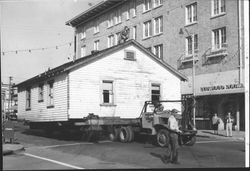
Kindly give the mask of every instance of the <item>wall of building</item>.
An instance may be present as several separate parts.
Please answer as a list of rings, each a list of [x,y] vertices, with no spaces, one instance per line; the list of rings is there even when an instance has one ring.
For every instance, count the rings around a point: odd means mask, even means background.
[[[44,84],[44,98],[43,102],[38,102],[38,87],[39,83],[34,84],[32,85],[31,90],[31,108],[30,110],[26,110],[26,87],[18,90],[18,118],[20,119],[24,119],[35,122],[61,121],[65,121],[68,120],[67,111],[67,81],[67,77],[66,73],[61,75],[50,79],[50,80],[54,80],[54,107],[50,108],[46,107],[48,106],[48,87],[47,80],[43,82],[39,82]]]
[[[115,52],[114,53],[95,62],[82,67],[82,66],[73,70],[69,74],[69,80],[70,84],[69,89],[69,99],[70,104],[69,109],[69,118],[81,118],[86,117],[90,112],[102,116],[119,116],[125,118],[132,118],[139,117],[141,111],[145,101],[147,100],[151,100],[151,83],[157,83],[161,84],[161,99],[168,100],[181,99],[180,88],[180,79],[157,63],[143,52],[139,50],[134,46],[127,46],[125,50],[131,50],[136,52],[136,61],[124,60],[124,55],[125,53],[124,49]],[[108,106],[103,106],[101,101],[102,97],[102,80],[109,80],[113,81],[114,91],[114,105]],[[180,106],[175,106],[177,109],[181,110]]]

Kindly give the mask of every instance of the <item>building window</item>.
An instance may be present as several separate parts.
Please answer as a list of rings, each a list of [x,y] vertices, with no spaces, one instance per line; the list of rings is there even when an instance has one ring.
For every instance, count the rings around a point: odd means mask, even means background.
[[[143,12],[145,12],[151,10],[152,6],[152,0],[144,0],[144,6],[143,4],[144,9],[143,7]]]
[[[194,43],[194,52],[195,51],[199,50],[198,49],[198,35],[196,34],[193,36],[190,36],[186,37],[186,55],[192,55],[193,53],[193,43]],[[194,41],[195,42],[193,42],[193,38],[194,36]]]
[[[160,84],[151,84],[151,101],[160,101]]]
[[[85,37],[86,39],[86,32],[83,28],[83,30],[80,34],[80,38],[82,41]]]
[[[154,8],[155,8],[162,5],[163,4],[163,0],[154,0]]]
[[[119,32],[115,34],[115,37],[114,40],[115,38],[114,42],[115,40],[114,45],[118,45],[119,43],[120,32]]]
[[[137,36],[137,26],[133,26],[132,31],[132,39],[136,40]]]
[[[152,27],[151,20],[144,22],[143,25],[143,38],[147,38],[151,36],[152,34]]]
[[[43,102],[44,98],[44,85],[42,84],[40,84],[38,88],[38,102]]]
[[[162,17],[158,17],[154,19],[154,33],[155,35],[159,34],[163,32],[163,17],[161,16]]]
[[[114,35],[110,35],[109,37],[108,35],[108,48],[114,46]]]
[[[225,13],[226,9],[225,2],[225,0],[212,0],[212,16],[219,15],[223,13]]]
[[[94,42],[94,50],[99,50],[99,42],[101,41],[97,40],[95,41]]]
[[[114,24],[113,20],[114,22],[113,17],[114,19],[113,13],[109,15],[108,22],[108,28],[113,26]]]
[[[154,53],[158,58],[162,59],[163,57],[163,45],[161,44],[159,45],[154,46]]]
[[[212,49],[215,50],[221,49],[225,46],[226,42],[226,27],[224,27],[222,28],[216,29],[212,31]]]
[[[102,103],[105,104],[112,104],[114,103],[114,99],[113,86],[113,81],[103,81],[102,84]]]
[[[135,58],[135,53],[136,52],[132,51],[125,50],[125,58],[123,59],[129,60],[133,60],[134,62]]]
[[[26,91],[26,110],[30,110],[31,108],[31,88],[27,88]]]
[[[133,0],[132,3],[132,17],[135,17],[136,15],[136,0]]]
[[[48,82],[48,105],[47,103],[48,107],[52,107],[54,104],[54,83],[55,82],[52,81]]]
[[[99,23],[96,23],[94,27],[94,34],[99,33]]]
[[[115,13],[114,19],[114,23],[115,25],[121,23],[121,11],[119,8]]]
[[[125,13],[126,17],[126,20],[129,20],[130,18],[130,6],[128,5]]]
[[[191,4],[187,6],[186,7],[186,24],[191,24],[197,21],[197,3],[192,3],[194,4]]]
[[[81,57],[87,56],[86,55],[86,45],[85,45],[81,47]]]

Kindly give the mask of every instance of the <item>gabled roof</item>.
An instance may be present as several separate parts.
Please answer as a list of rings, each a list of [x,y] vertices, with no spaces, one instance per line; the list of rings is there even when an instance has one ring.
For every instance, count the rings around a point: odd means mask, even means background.
[[[101,14],[102,12],[115,6],[127,0],[104,0],[99,3],[95,5],[89,9],[76,16],[70,20],[66,22],[66,25],[72,26],[74,27],[78,25],[91,19],[91,18]]]
[[[15,87],[27,86],[47,79],[63,73],[67,72],[76,67],[80,66],[87,65],[100,59],[107,56],[115,51],[119,50],[128,46],[132,44],[136,46],[150,57],[156,62],[171,72],[178,77],[183,81],[187,81],[187,77],[174,68],[168,64],[161,60],[152,53],[146,49],[140,44],[134,40],[130,40],[128,41],[109,48],[99,51],[96,52],[85,57],[77,59],[77,60],[66,63],[55,68],[49,70],[36,76],[31,78],[16,85]]]

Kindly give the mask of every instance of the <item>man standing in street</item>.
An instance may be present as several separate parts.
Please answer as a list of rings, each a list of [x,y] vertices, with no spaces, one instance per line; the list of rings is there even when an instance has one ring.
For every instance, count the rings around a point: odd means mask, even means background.
[[[180,129],[179,131],[178,123],[174,115],[176,113],[172,111],[170,116],[168,120],[168,126],[170,130],[171,130],[169,136],[170,134],[170,162],[174,164],[179,164],[178,159],[178,147],[179,149],[178,140],[178,133],[181,133]]]
[[[234,121],[232,117],[230,112],[228,112],[228,114],[226,118],[226,134],[227,138],[228,136],[232,137],[232,125]]]

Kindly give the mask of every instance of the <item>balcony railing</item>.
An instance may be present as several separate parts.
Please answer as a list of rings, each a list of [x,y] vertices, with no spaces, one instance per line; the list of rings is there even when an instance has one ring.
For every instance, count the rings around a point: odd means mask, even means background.
[[[181,69],[185,68],[185,65],[188,64],[192,64],[194,60],[194,62],[195,62],[199,60],[198,55],[198,50],[195,50],[194,52],[194,56],[193,54],[187,55],[186,54],[186,53],[182,55],[181,56],[177,61],[178,68]]]
[[[206,56],[207,60],[214,58],[220,57],[224,57],[228,55],[227,50],[228,45],[227,44],[223,44],[220,49],[212,48],[210,50],[207,54]]]

